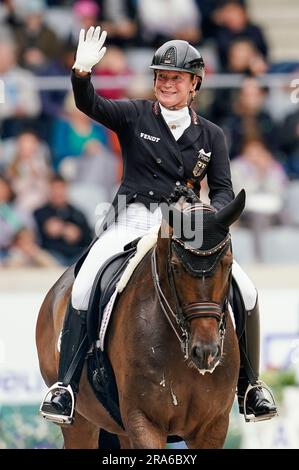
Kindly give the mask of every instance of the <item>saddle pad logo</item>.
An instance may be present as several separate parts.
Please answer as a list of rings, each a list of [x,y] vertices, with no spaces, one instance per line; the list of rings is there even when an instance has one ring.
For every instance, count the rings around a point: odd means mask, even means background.
[[[193,175],[197,177],[199,177],[205,170],[211,158],[211,152],[205,152],[204,149],[202,149],[198,151],[198,155],[197,157],[198,159],[194,168],[193,169]]]

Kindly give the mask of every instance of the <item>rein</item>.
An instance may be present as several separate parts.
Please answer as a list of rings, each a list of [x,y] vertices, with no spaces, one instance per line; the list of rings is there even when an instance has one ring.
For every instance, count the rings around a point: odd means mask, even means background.
[[[228,298],[226,294],[222,305],[216,302],[211,301],[199,302],[195,302],[181,306],[176,290],[173,271],[170,261],[171,257],[170,251],[171,249],[171,241],[168,256],[168,267],[167,276],[170,287],[175,303],[175,312],[170,305],[161,287],[159,275],[157,267],[157,262],[156,245],[153,250],[151,257],[151,264],[153,281],[160,306],[171,327],[180,343],[185,359],[189,359],[189,325],[192,320],[196,318],[215,318],[219,325],[219,329],[221,353],[223,353],[223,349],[226,321],[226,317]],[[195,250],[186,246],[180,239],[179,243],[183,245],[186,250],[191,251],[198,256],[207,256],[224,249],[231,242],[229,233],[224,240],[216,246],[208,250]],[[173,238],[174,243],[179,241],[175,238]]]

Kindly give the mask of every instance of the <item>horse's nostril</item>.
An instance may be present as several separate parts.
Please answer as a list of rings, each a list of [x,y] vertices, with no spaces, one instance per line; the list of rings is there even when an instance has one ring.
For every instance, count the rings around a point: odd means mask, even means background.
[[[215,344],[209,344],[207,345],[197,345],[193,347],[191,351],[192,359],[196,362],[200,364],[203,368],[208,368],[215,357],[218,357],[220,354],[220,349],[219,345]]]
[[[199,347],[198,346],[194,346],[196,347],[193,347],[191,353],[193,358],[196,359],[200,359],[201,355],[201,352]]]

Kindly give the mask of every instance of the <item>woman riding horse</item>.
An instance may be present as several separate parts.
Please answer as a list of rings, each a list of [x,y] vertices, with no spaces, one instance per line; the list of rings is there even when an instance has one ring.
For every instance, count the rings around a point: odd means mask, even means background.
[[[92,346],[81,380],[76,402],[76,418],[72,426],[62,426],[65,448],[96,448],[100,428],[100,447],[111,449],[111,440],[103,442],[103,429],[118,436],[122,448],[164,448],[169,436],[178,436],[186,442],[188,448],[222,448],[227,434],[230,411],[234,400],[240,362],[238,340],[228,308],[228,298],[233,260],[229,227],[238,218],[245,205],[244,191],[218,212],[210,206],[203,205],[189,188],[179,187],[175,198],[180,196],[176,206],[161,203],[163,219],[158,231],[146,235],[139,241],[136,256],[140,258],[137,267],[133,257],[127,268],[136,267],[130,278],[124,274],[117,286],[118,296],[105,340],[105,352],[101,351],[96,335],[91,342]],[[37,342],[41,371],[47,384],[51,384],[57,375],[59,337],[74,278],[74,270],[71,266],[50,290],[40,310],[37,325]],[[119,414],[104,398],[115,395],[105,374],[111,375],[104,365],[109,362],[112,368],[119,400]],[[96,397],[95,390],[105,389],[105,396]]]
[[[202,83],[205,67],[201,54],[186,41],[176,40],[166,42],[155,53],[150,67],[154,72],[154,88],[157,101],[143,100],[108,100],[96,94],[91,81],[91,69],[105,54],[106,32],[99,27],[92,27],[86,32],[81,30],[72,76],[73,91],[77,107],[89,116],[117,133],[121,146],[124,163],[123,178],[112,208],[101,227],[98,237],[76,266],[76,276],[61,338],[60,359],[58,380],[50,389],[41,406],[43,416],[55,422],[72,423],[76,395],[84,362],[89,345],[85,338],[86,314],[93,282],[101,265],[110,257],[123,249],[124,245],[145,234],[161,221],[161,211],[157,205],[163,197],[167,198],[175,192],[175,188],[183,184],[191,184],[199,193],[201,180],[207,175],[211,205],[218,211],[234,199],[228,154],[223,133],[218,126],[196,114],[190,106]],[[265,398],[259,378],[259,313],[256,288],[235,261],[233,267],[234,289],[240,301],[236,303],[244,312],[233,312],[237,315],[246,313],[245,330],[240,343],[241,363],[238,385],[239,412],[244,413],[244,399],[246,395],[246,412],[255,418],[268,419],[277,414],[276,405]],[[248,391],[248,385],[254,386]]]

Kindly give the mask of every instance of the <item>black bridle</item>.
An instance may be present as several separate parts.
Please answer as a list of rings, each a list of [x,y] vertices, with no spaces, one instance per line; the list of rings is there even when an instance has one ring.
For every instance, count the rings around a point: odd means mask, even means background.
[[[180,343],[185,359],[189,359],[189,340],[190,322],[196,318],[214,318],[218,321],[221,354],[222,356],[226,322],[226,313],[228,310],[228,294],[230,283],[230,279],[228,285],[228,289],[222,304],[213,301],[195,302],[182,306],[179,300],[176,289],[173,270],[171,263],[172,252],[171,249],[172,243],[178,243],[183,246],[186,250],[190,251],[198,256],[208,256],[220,252],[226,252],[230,244],[230,234],[228,234],[223,241],[214,247],[208,250],[197,250],[187,246],[179,239],[173,237],[169,244],[167,278],[175,304],[175,311],[170,305],[161,287],[157,266],[156,247],[154,247],[151,258],[151,263],[153,280],[160,306],[163,312]]]

